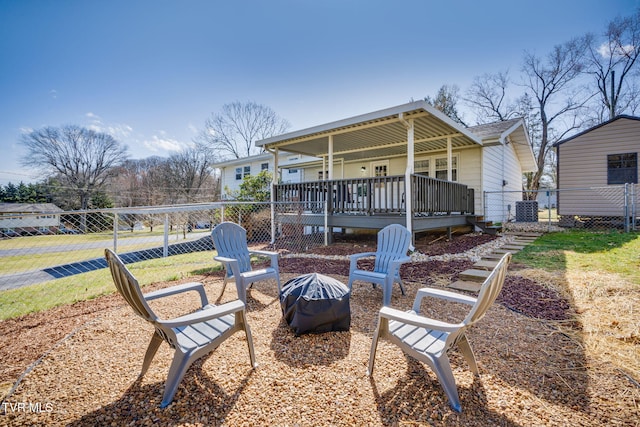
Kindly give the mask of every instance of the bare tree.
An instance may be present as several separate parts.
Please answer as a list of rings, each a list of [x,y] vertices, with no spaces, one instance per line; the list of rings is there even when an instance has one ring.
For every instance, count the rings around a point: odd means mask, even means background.
[[[189,203],[197,201],[203,189],[207,189],[211,190],[211,185],[212,180],[211,171],[211,161],[206,150],[195,148],[189,148],[181,152],[170,157],[167,163],[168,170],[169,186],[178,199],[173,202],[178,201]],[[206,195],[210,197],[214,197],[211,193]]]
[[[476,113],[476,118],[479,124],[508,120],[522,115],[519,109],[518,101],[512,102],[507,95],[510,83],[510,79],[507,71],[491,74],[486,73],[480,76],[475,77],[472,84],[466,93],[464,100]]]
[[[213,115],[205,122],[205,128],[198,138],[198,143],[206,147],[219,157],[240,158],[260,153],[260,149],[254,146],[256,141],[286,132],[290,126],[287,120],[281,118],[269,107],[251,102],[234,102],[223,106],[221,113]]]
[[[538,170],[527,177],[527,189],[535,192],[539,189],[541,177],[545,174],[545,167],[549,162],[549,156],[550,150],[554,143],[560,140],[567,134],[580,128],[582,124],[579,114],[590,97],[582,92],[577,84],[578,77],[582,74],[585,47],[584,40],[575,39],[563,44],[555,46],[551,52],[544,61],[533,53],[526,53],[522,70],[524,74],[524,86],[535,101],[539,115],[540,125],[540,137],[534,147]],[[531,192],[530,196],[535,197],[535,193]]]
[[[123,146],[110,135],[97,132],[76,126],[66,126],[61,128],[47,127],[23,135],[21,141],[27,151],[26,155],[22,158],[22,165],[39,169],[50,176],[57,175],[61,185],[71,188],[79,200],[79,209],[88,209],[91,195],[102,189],[106,182],[112,175],[117,167],[127,158],[127,148]]]
[[[445,85],[447,84],[441,86],[433,100],[430,96],[425,97],[425,101],[443,113],[456,122],[466,126],[457,108],[457,104],[460,98],[459,95],[459,87],[456,85]]]
[[[594,77],[595,83],[599,97],[600,114],[598,118],[601,123],[604,113],[610,119],[627,111],[633,113],[638,109],[640,102],[640,88],[638,66],[638,58],[640,54],[640,7],[633,15],[626,17],[618,17],[609,23],[603,37],[598,37],[592,34],[586,34],[585,39],[588,49],[586,72]]]

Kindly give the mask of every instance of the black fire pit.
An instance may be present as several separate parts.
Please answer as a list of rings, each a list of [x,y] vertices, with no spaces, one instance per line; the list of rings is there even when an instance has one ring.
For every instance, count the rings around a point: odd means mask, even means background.
[[[308,333],[322,333],[332,331],[348,331],[350,327],[350,293],[348,287],[336,279],[316,273],[312,273],[295,278],[285,283],[280,294],[280,302],[284,318],[296,335]]]

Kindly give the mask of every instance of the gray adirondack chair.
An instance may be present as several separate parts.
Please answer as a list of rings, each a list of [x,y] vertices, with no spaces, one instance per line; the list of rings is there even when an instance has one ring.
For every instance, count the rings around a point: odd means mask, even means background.
[[[411,234],[406,227],[398,224],[392,224],[380,230],[377,236],[377,248],[376,252],[367,252],[350,255],[350,269],[348,286],[350,290],[354,281],[359,280],[373,283],[374,288],[377,284],[383,286],[383,306],[390,305],[392,289],[393,283],[399,283],[402,294],[405,295],[402,281],[400,277],[399,271],[402,264],[410,261],[411,259],[407,254],[411,241]],[[375,262],[373,271],[362,270],[357,268],[358,259],[375,256]]]
[[[418,291],[411,311],[405,312],[385,306],[380,310],[378,324],[373,338],[367,374],[372,376],[378,340],[384,338],[397,345],[408,355],[428,365],[435,373],[449,400],[450,404],[455,411],[461,412],[461,406],[455,381],[447,353],[454,345],[461,352],[474,374],[479,374],[474,354],[466,336],[466,331],[484,316],[487,310],[493,303],[503,287],[507,268],[511,258],[511,253],[506,253],[482,285],[477,297],[469,296],[439,289],[423,288]],[[421,302],[424,297],[431,297],[471,305],[471,309],[460,323],[454,324],[431,319],[420,315]]]
[[[251,366],[256,367],[255,353],[250,328],[246,321],[244,302],[237,300],[216,306],[209,304],[202,283],[190,283],[179,285],[149,293],[143,295],[138,282],[114,251],[106,249],[105,256],[113,278],[114,283],[119,292],[133,309],[135,313],[154,326],[155,330],[145,355],[140,376],[144,375],[148,369],[153,358],[162,342],[166,341],[175,351],[166,381],[161,407],[165,407],[170,404],[184,375],[193,362],[215,350],[219,345],[237,331],[244,331],[247,339]],[[147,302],[154,299],[189,291],[199,292],[201,300],[201,308],[194,312],[172,319],[160,319],[152,310]]]
[[[279,295],[281,288],[278,263],[278,253],[274,252],[254,250],[249,250],[247,245],[246,230],[239,225],[231,222],[222,222],[212,229],[212,238],[217,255],[213,258],[224,264],[226,271],[223,286],[223,293],[228,281],[234,279],[239,297],[246,305],[246,290],[255,282],[272,279],[276,280]],[[261,269],[252,270],[251,259],[252,254],[269,257],[271,266]]]

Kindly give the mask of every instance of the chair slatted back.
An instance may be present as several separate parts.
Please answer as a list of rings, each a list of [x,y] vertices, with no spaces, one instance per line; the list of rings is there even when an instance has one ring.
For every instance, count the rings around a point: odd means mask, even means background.
[[[117,254],[109,249],[105,249],[105,257],[109,266],[114,283],[118,291],[137,314],[144,319],[152,323],[156,321],[157,317],[151,309],[144,298],[138,282],[130,272]]]
[[[393,261],[406,256],[411,242],[411,233],[404,226],[397,224],[392,224],[382,229],[378,234],[377,239],[377,248],[375,260],[374,272],[385,273],[389,272],[389,264]]]
[[[494,302],[501,291],[505,280],[507,269],[513,254],[507,252],[500,260],[492,272],[485,280],[480,289],[476,302],[466,317],[463,322],[469,326],[473,325],[483,317]]]
[[[251,270],[250,254],[247,245],[246,230],[239,225],[231,222],[222,222],[212,229],[212,237],[215,249],[220,256],[237,259],[241,274]],[[228,275],[231,276],[231,271],[227,271]]]

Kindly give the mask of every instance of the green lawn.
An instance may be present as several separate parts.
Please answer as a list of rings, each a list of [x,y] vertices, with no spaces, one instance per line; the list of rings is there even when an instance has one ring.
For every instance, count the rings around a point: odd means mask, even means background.
[[[532,268],[539,268],[548,271],[567,271],[571,269],[578,269],[616,274],[634,283],[640,283],[640,237],[638,233],[568,231],[566,232],[545,234],[514,256],[514,261]],[[96,271],[12,290],[0,291],[0,320],[16,317],[32,312],[42,311],[56,306],[94,298],[115,291],[107,269]],[[141,262],[129,266],[142,285],[160,281],[170,281],[199,274],[221,267],[212,261],[213,252],[201,252]],[[103,255],[100,250],[95,257]],[[34,258],[34,263],[42,262]]]

